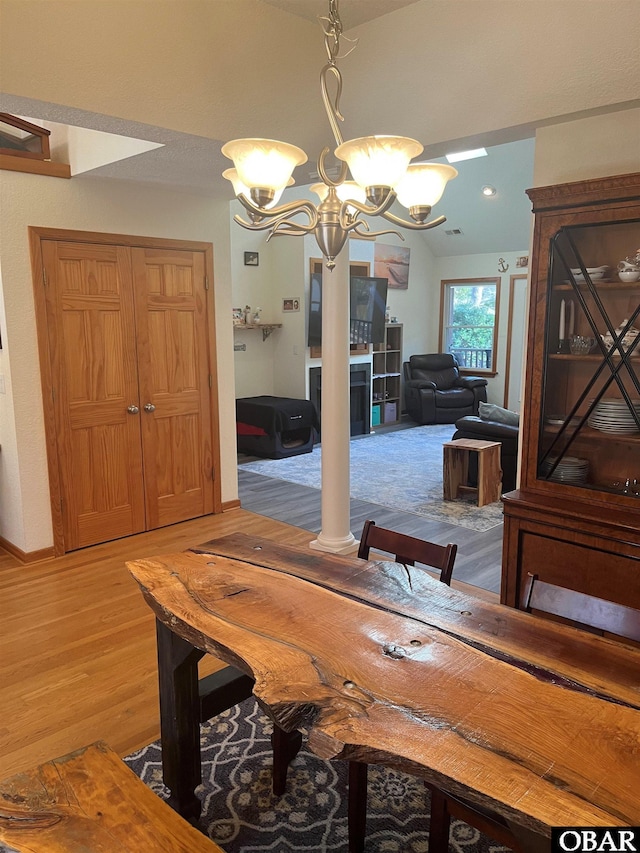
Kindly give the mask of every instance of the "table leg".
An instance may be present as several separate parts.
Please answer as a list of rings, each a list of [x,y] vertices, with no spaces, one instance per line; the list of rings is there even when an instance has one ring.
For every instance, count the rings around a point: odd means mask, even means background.
[[[297,756],[302,744],[302,735],[299,731],[287,732],[274,723],[271,739],[273,754],[272,786],[274,795],[279,796],[285,793],[288,767],[291,761]]]
[[[198,688],[198,662],[205,654],[174,633],[161,622],[156,620],[159,683],[163,781],[170,791],[169,805],[189,821],[197,821],[201,812],[201,803],[194,793],[201,780],[200,729],[200,714]]]
[[[364,849],[366,830],[367,802],[367,788],[368,764],[354,761],[349,761],[348,766],[348,847],[349,853],[361,853]]]

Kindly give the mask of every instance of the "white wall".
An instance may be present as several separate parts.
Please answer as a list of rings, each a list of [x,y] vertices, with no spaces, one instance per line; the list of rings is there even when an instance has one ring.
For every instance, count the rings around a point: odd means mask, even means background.
[[[534,169],[534,186],[544,186],[586,179],[610,176],[640,171],[640,108],[614,112],[570,122],[539,128],[536,133]]]
[[[267,243],[267,232],[253,232],[246,230],[231,220],[234,214],[244,212],[240,204],[234,200],[229,206],[230,226],[230,258],[232,282],[232,308],[245,308],[248,304],[253,311],[261,307],[261,320],[265,322],[281,322],[275,311],[276,300],[273,291],[274,267],[272,242]],[[233,333],[234,344],[246,346],[246,350],[234,352],[235,396],[240,397],[274,394],[274,354],[279,334],[277,330],[263,343],[261,330],[246,330],[236,329]],[[244,251],[258,252],[259,266],[244,265]],[[231,323],[231,312],[228,319]]]
[[[0,356],[0,372],[5,376],[6,394],[1,396],[0,431],[0,535],[26,553],[50,547],[53,543],[40,377],[27,226],[49,227],[212,242],[214,247],[214,290],[220,412],[223,502],[237,498],[237,480],[234,421],[234,380],[232,352],[228,203],[180,193],[173,193],[149,187],[80,177],[65,180],[15,172],[2,172],[2,218],[0,226],[2,253],[2,293],[5,319],[2,329],[3,350]]]
[[[308,279],[309,264],[305,260],[305,250],[310,238],[294,237],[281,237],[272,239],[271,244],[274,257],[274,267],[277,271],[274,277],[273,295],[274,299],[274,316],[278,322],[282,322],[282,328],[274,333],[274,395],[279,396],[288,396],[296,398],[306,398],[306,356],[308,352],[306,345],[306,324],[307,308],[305,283]],[[299,307],[298,312],[283,312],[282,305],[283,299],[297,299]]]

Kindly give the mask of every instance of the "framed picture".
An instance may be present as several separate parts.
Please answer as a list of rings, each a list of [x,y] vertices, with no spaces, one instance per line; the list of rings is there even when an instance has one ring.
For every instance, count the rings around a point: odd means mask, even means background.
[[[244,265],[248,265],[257,266],[259,265],[259,252],[245,251],[244,254]]]
[[[239,325],[244,323],[244,313],[242,308],[233,308],[233,325]]]
[[[283,312],[296,312],[300,310],[300,303],[299,298],[283,298],[283,304],[282,308]]]
[[[388,289],[407,289],[409,280],[410,248],[401,247],[376,243],[374,250],[374,276],[388,279]]]

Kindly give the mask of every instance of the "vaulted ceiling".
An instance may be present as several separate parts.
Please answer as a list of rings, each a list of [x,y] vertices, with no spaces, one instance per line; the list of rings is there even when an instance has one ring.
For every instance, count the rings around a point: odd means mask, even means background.
[[[318,17],[327,14],[328,0],[127,0],[126,4],[77,3],[72,0],[2,0],[0,68],[5,93],[0,101],[2,111],[161,143],[162,147],[94,168],[77,178],[152,182],[181,190],[231,198],[230,185],[219,176],[229,163],[219,152],[227,138],[258,135],[289,140],[307,150],[309,161],[296,172],[296,184],[312,183],[318,151],[333,140],[320,97],[319,72],[326,58]],[[637,59],[622,52],[601,50],[619,31],[616,14],[638,0],[591,0],[589,17],[584,15],[583,0],[513,2],[504,0],[340,0],[346,37],[358,39],[357,48],[339,63],[345,80],[342,101],[345,138],[380,132],[414,136],[425,145],[425,158],[440,160],[447,151],[486,145],[489,156],[459,164],[459,177],[449,185],[435,212],[447,215],[447,225],[423,236],[437,256],[524,249],[529,243],[530,207],[524,191],[533,181],[533,138],[537,126],[636,102],[640,84]],[[484,184],[496,186],[497,194],[488,200],[480,191]],[[631,14],[625,24],[628,36],[639,25]],[[453,238],[446,230],[463,232]]]

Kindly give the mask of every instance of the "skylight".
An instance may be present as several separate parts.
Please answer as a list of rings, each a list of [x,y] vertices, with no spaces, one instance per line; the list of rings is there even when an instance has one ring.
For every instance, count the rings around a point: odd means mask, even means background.
[[[485,156],[487,156],[487,152],[485,148],[476,149],[453,153],[445,155],[449,164],[453,163]]]

